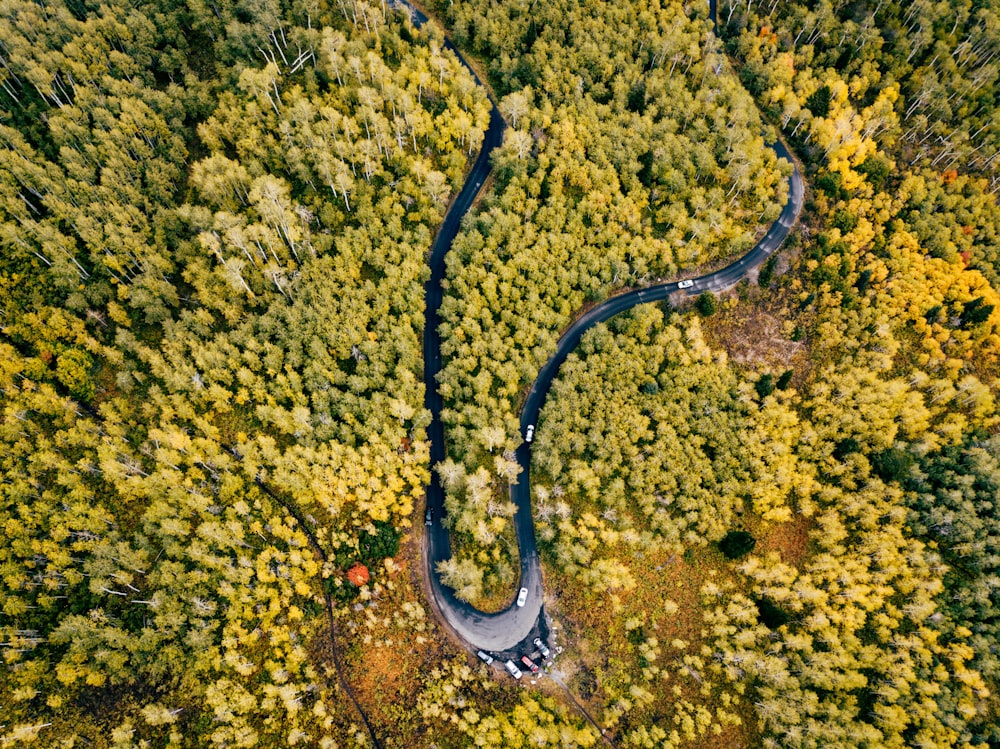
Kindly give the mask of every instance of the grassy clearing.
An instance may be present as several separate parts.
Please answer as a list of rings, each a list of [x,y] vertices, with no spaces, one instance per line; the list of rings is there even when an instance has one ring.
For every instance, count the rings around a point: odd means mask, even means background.
[[[550,598],[547,604],[557,624],[554,641],[564,649],[556,664],[574,695],[618,742],[640,726],[659,726],[669,735],[676,730],[676,745],[713,749],[734,749],[759,745],[759,734],[754,707],[710,669],[712,636],[704,620],[700,591],[705,584],[742,587],[738,561],[728,561],[713,543],[689,549],[679,555],[666,550],[632,553],[622,549],[619,558],[629,557],[636,584],[633,589],[600,597],[549,568],[545,574]],[[798,516],[783,524],[766,524],[756,518],[745,518],[744,527],[758,539],[754,554],[778,553],[785,560],[798,566],[809,553],[810,519]]]
[[[810,517],[795,515],[788,522],[775,525],[763,526],[753,518],[746,525],[746,529],[758,540],[753,553],[761,557],[772,552],[777,552],[782,560],[801,570],[804,561],[814,549],[814,543],[809,536],[815,521]]]
[[[812,370],[806,340],[794,340],[801,335],[787,322],[791,317],[784,293],[778,290],[764,291],[753,285],[743,290],[743,303],[731,303],[721,304],[719,313],[702,320],[702,330],[706,341],[712,348],[725,350],[730,362],[738,367],[753,371],[768,371],[778,374],[790,369],[794,372],[790,385],[799,389],[807,382]]]
[[[468,744],[459,727],[470,709],[481,716],[516,705],[520,689],[504,674],[484,665],[454,642],[447,631],[437,624],[423,593],[420,528],[403,537],[399,553],[374,574],[370,584],[355,601],[342,607],[337,625],[347,654],[346,675],[358,700],[386,747],[462,747]]]
[[[346,677],[377,733],[388,741],[399,741],[405,735],[418,745],[426,745],[428,729],[421,718],[416,702],[431,669],[456,655],[456,650],[432,620],[419,594],[419,589],[411,584],[411,566],[420,561],[414,558],[412,534],[408,534],[401,544],[400,553],[374,574],[371,582],[353,602],[341,608],[337,625],[346,655]]]

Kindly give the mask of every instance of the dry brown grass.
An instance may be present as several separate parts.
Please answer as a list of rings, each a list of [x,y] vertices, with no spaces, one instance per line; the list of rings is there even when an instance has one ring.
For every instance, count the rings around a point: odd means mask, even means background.
[[[556,640],[565,650],[557,664],[577,698],[599,721],[612,699],[608,692],[618,689],[626,675],[639,684],[639,666],[633,644],[634,640],[654,637],[659,641],[662,654],[656,665],[669,668],[672,662],[684,653],[697,652],[703,641],[703,625],[698,591],[705,580],[719,575],[718,555],[704,548],[687,560],[667,551],[656,551],[631,564],[637,580],[637,587],[629,592],[602,598],[555,574],[547,574],[547,582],[558,594],[558,600],[550,604],[555,620],[562,625]],[[667,679],[654,681],[651,691],[657,696],[653,704],[625,720],[613,734],[620,740],[623,727],[634,727],[648,720],[669,730],[673,725],[675,695],[672,686],[681,682],[673,674]],[[698,684],[683,684],[681,699],[699,703]],[[670,642],[679,639],[687,643],[683,651],[672,648]],[[628,624],[643,622],[630,638]],[[678,606],[671,614],[665,608],[668,599]]]
[[[655,663],[672,671],[667,679],[658,678],[648,687],[655,696],[654,703],[632,714],[612,733],[620,741],[625,726],[656,724],[669,731],[673,727],[679,701],[705,706],[712,713],[722,706],[722,693],[736,694],[734,689],[716,676],[705,672],[703,681],[711,686],[706,695],[696,679],[678,674],[683,656],[700,654],[703,646],[712,647],[711,635],[705,628],[700,590],[706,582],[739,587],[742,583],[735,569],[740,562],[727,560],[712,544],[691,549],[681,556],[664,549],[633,556],[630,565],[637,582],[636,589],[614,596],[596,596],[560,574],[547,570],[548,608],[557,624],[556,642],[565,649],[557,663],[574,695],[598,721],[610,702],[609,691],[617,688],[626,674],[639,684],[641,667],[633,642],[652,636],[658,640],[662,656]],[[778,552],[786,562],[799,566],[810,552],[811,519],[798,516],[783,524],[766,524],[756,518],[746,518],[745,527],[758,538],[755,554]],[[757,746],[760,742],[757,716],[750,702],[744,698],[727,710],[740,718],[740,725],[724,725],[718,735],[709,732],[686,745],[700,749],[737,749]],[[630,639],[626,622],[641,620],[641,636]],[[678,606],[672,614],[665,607],[667,599]],[[684,648],[673,648],[674,640],[684,641]],[[629,555],[621,549],[619,559]],[[675,694],[674,686],[680,686],[680,694]]]
[[[703,320],[702,325],[706,340],[713,349],[723,348],[734,365],[753,370],[768,370],[778,374],[789,369],[795,370],[791,385],[799,388],[806,381],[811,370],[809,354],[805,341],[792,341],[784,322],[793,318],[780,291],[763,292],[752,286],[745,300],[732,306],[722,305],[719,313]]]
[[[417,710],[417,699],[424,686],[424,675],[441,663],[455,657],[459,652],[435,623],[418,586],[414,584],[413,565],[422,563],[419,559],[419,543],[414,543],[412,533],[402,539],[399,555],[392,560],[391,570],[381,567],[373,571],[373,584],[380,584],[370,601],[348,604],[349,617],[337,621],[338,631],[347,653],[346,676],[358,701],[378,735],[389,746],[401,746],[405,736],[406,746],[428,746],[427,730]],[[425,614],[422,619],[405,616],[404,605],[420,606]],[[414,624],[424,626],[422,631],[417,630]]]
[[[348,652],[346,673],[357,698],[385,747],[447,747],[463,745],[463,736],[442,718],[427,724],[419,714],[418,698],[432,680],[432,670],[465,659],[477,672],[488,674],[499,687],[484,695],[474,686],[462,691],[469,704],[482,714],[512,708],[524,684],[515,684],[503,671],[488,670],[454,638],[450,630],[438,624],[435,611],[428,601],[422,566],[422,525],[401,538],[400,551],[388,570],[380,567],[373,570],[372,584],[379,583],[380,587],[370,601],[348,604],[349,617],[338,621],[338,630]],[[423,616],[413,615],[418,606]]]
[[[800,515],[795,515],[790,521],[765,527],[748,528],[758,541],[754,550],[755,554],[762,556],[770,552],[778,552],[782,560],[799,569],[813,547],[810,537],[810,532],[814,525],[813,518]]]

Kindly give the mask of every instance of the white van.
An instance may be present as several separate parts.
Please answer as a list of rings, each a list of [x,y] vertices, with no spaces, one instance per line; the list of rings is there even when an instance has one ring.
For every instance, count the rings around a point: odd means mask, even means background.
[[[522,677],[522,673],[519,668],[515,665],[513,661],[508,659],[504,664],[506,669],[515,679],[519,679]]]

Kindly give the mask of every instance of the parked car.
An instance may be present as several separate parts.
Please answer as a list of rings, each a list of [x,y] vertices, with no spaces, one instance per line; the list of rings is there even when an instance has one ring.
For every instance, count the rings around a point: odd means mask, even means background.
[[[526,602],[528,594],[528,590],[526,587],[522,587],[519,592],[517,597],[516,604],[519,607],[523,607]]]
[[[494,659],[487,653],[482,650],[478,650],[476,654],[482,660],[488,665],[492,663]]]
[[[537,674],[540,668],[527,656],[522,656],[521,661],[525,667],[529,669],[532,674]]]
[[[686,289],[692,287],[694,283],[694,281],[690,279],[679,281],[678,286],[679,289]]]
[[[533,439],[534,429],[534,424],[527,426],[525,440],[527,443],[531,443]]]
[[[547,659],[551,657],[551,652],[547,646],[542,642],[540,638],[535,638],[533,642],[534,645],[538,650],[541,654],[543,658]]]
[[[504,664],[506,669],[515,679],[519,679],[522,677],[522,673],[512,660],[508,659]]]

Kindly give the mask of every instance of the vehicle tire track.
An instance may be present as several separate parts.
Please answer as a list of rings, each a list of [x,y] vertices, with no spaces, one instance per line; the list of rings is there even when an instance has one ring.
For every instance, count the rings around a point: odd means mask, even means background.
[[[358,701],[346,677],[336,632],[333,600],[331,595],[326,589],[324,584],[323,588],[334,666],[340,685],[360,717],[375,748],[383,749],[367,716]],[[254,481],[265,494],[294,517],[306,535],[314,552],[325,565],[328,560],[327,554],[319,543],[312,529],[299,509],[272,490],[261,477],[257,476]]]

